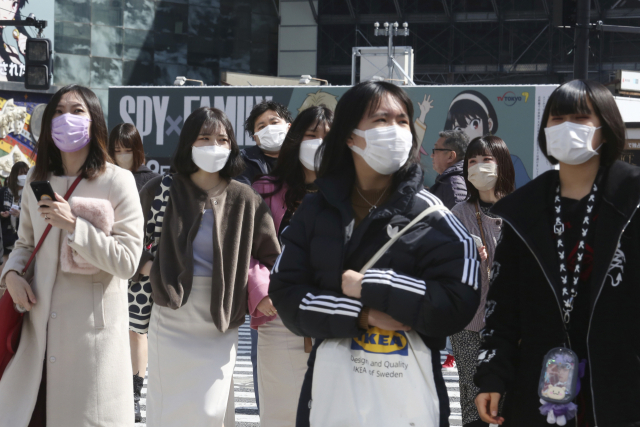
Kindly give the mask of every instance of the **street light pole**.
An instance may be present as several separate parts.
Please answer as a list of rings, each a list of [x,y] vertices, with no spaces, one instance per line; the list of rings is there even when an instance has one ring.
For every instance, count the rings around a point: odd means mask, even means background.
[[[574,72],[574,79],[588,79],[589,45],[590,17],[590,0],[577,0],[577,19],[575,31],[575,39]]]

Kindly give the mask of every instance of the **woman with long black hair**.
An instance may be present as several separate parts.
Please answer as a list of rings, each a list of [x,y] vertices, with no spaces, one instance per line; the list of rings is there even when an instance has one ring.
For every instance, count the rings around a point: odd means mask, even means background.
[[[496,250],[485,313],[486,325],[480,334],[482,339],[475,382],[481,390],[475,401],[481,417],[485,422],[521,427],[574,424],[578,426],[638,426],[640,422],[640,351],[636,337],[640,331],[638,312],[640,308],[640,275],[635,267],[640,259],[640,216],[640,169],[619,161],[625,142],[625,127],[616,103],[609,90],[600,83],[586,80],[573,80],[557,88],[548,99],[542,118],[538,139],[540,149],[551,163],[559,165],[559,170],[549,171],[494,205],[491,211],[503,219],[502,240]],[[497,406],[504,395],[504,411],[499,415]],[[568,379],[580,377],[579,385],[574,386]]]
[[[249,295],[249,308],[252,315],[251,327],[258,330],[258,384],[261,401],[260,408],[260,422],[262,427],[285,427],[294,425],[299,395],[307,365],[308,355],[305,351],[305,341],[310,339],[296,336],[285,327],[268,295],[268,286],[254,289]],[[308,108],[299,114],[292,124],[282,145],[276,166],[272,173],[256,181],[253,186],[264,198],[271,210],[275,227],[279,236],[286,227],[306,194],[318,192],[314,182],[316,178],[316,157],[317,151],[325,135],[330,129],[333,119],[333,112],[325,107],[318,106]]]
[[[401,88],[387,82],[362,82],[343,94],[337,106],[333,126],[322,142],[316,193],[307,195],[281,236],[282,254],[273,268],[269,293],[285,325],[297,335],[315,338],[298,407],[297,426],[308,426],[311,418],[332,417],[325,423],[315,421],[316,425],[400,425],[408,419],[402,403],[414,398],[420,403],[411,407],[412,411],[427,405],[431,419],[420,419],[416,425],[448,425],[449,403],[439,359],[439,349],[444,346],[446,336],[460,331],[473,317],[479,303],[478,272],[478,255],[471,238],[458,221],[437,199],[423,188],[423,174],[417,162],[418,143],[413,125],[413,108],[411,100]],[[393,332],[402,353],[406,347],[405,331],[416,330],[422,349],[420,359],[425,365],[424,380],[416,380],[431,391],[426,396],[409,389],[396,393],[381,405],[339,384],[348,377],[337,375],[316,376],[318,347],[327,339],[362,337],[372,327]],[[435,206],[441,209],[416,223],[364,274],[358,273],[377,251],[420,214]],[[352,371],[348,355],[339,365]],[[379,382],[375,391],[382,394],[385,382]],[[373,419],[381,410],[387,420]]]

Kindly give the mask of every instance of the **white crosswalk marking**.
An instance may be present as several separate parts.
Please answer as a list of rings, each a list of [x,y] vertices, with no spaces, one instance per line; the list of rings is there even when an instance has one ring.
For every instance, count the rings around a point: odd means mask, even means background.
[[[260,427],[259,418],[253,387],[252,366],[250,358],[250,350],[251,344],[249,322],[248,316],[247,321],[239,329],[239,340],[238,353],[234,376],[236,419],[236,427]],[[461,426],[462,424],[458,378],[457,372],[445,372],[444,377],[450,402],[451,415],[449,419],[451,426]],[[141,401],[140,402],[143,422],[135,425],[138,427],[146,427],[146,409],[147,379],[145,378]],[[446,358],[446,353],[442,352],[441,357],[441,364]]]

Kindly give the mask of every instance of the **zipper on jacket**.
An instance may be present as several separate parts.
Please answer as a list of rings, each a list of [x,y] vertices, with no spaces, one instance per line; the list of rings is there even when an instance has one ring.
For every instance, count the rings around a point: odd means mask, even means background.
[[[566,326],[564,322],[564,318],[562,314],[562,308],[556,291],[553,285],[541,263],[537,256],[523,237],[513,226],[509,221],[504,218],[502,218],[521,239],[527,247],[538,263],[547,281],[551,288],[556,300],[559,310],[561,317],[561,321],[563,325],[563,329],[567,332],[566,330]],[[571,347],[570,342],[569,345]]]
[[[592,313],[590,315],[589,324],[587,334],[587,338],[586,342],[587,346],[590,378],[590,387],[592,395],[592,399],[593,411],[595,427],[597,427],[597,421],[595,407],[595,396],[593,390],[593,380],[591,362],[590,357],[589,338],[593,315],[596,305],[606,281],[607,276],[606,274],[604,278],[594,302]],[[616,246],[616,250],[625,231],[627,227],[635,215],[635,214],[640,207],[640,204],[638,204],[632,213],[629,219],[623,228],[618,238]],[[609,267],[613,261],[613,257],[608,265]],[[615,258],[615,251],[614,256]]]

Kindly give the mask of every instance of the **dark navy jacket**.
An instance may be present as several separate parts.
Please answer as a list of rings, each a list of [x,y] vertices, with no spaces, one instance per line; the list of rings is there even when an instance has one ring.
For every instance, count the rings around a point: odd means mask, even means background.
[[[463,165],[464,161],[460,161],[447,169],[437,177],[434,184],[429,190],[433,194],[439,198],[447,208],[451,209],[457,204],[466,200],[467,194],[466,184],[463,175]]]
[[[316,344],[309,360],[310,368],[304,383],[298,413],[298,426],[308,425],[308,406],[316,348],[324,338],[349,338],[361,336],[365,331],[358,327],[358,317],[363,305],[382,311],[416,331],[433,353],[432,366],[440,404],[441,426],[448,426],[449,403],[440,365],[439,350],[444,347],[446,337],[462,330],[474,316],[480,297],[478,272],[480,264],[475,244],[462,224],[448,211],[436,211],[422,220],[399,239],[364,276],[361,300],[346,297],[341,291],[342,273],[348,269],[359,271],[395,231],[400,230],[421,212],[440,201],[422,187],[423,174],[419,167],[415,165],[397,187],[387,202],[371,213],[355,229],[350,197],[354,179],[353,172],[344,171],[340,175],[317,179],[318,193],[307,195],[282,234],[282,253],[273,268],[269,293],[285,325],[296,334],[316,338]]]
[[[265,155],[258,145],[246,148],[241,150],[240,154],[245,163],[246,168],[242,173],[234,178],[235,180],[251,186],[256,177],[259,176],[269,174],[274,167],[277,159]]]

